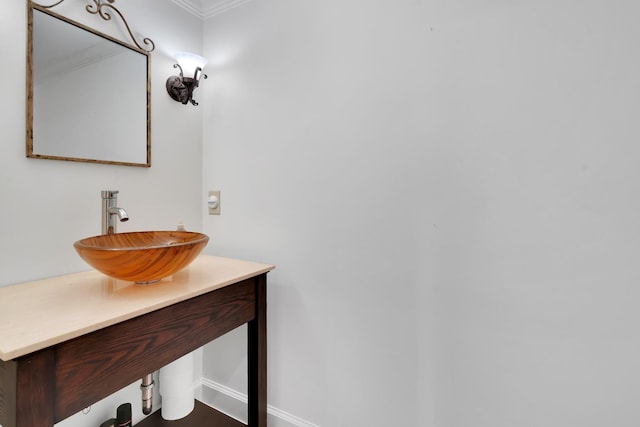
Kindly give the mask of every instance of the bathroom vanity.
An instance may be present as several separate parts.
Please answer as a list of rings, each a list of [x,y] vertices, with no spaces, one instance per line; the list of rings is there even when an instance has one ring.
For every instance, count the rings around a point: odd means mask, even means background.
[[[95,271],[79,273],[0,288],[0,424],[4,427],[49,427],[154,371],[241,325],[248,323],[248,426],[253,427],[266,427],[266,275],[275,267],[271,265],[204,255],[200,255],[190,266],[180,272],[153,285],[145,286],[109,278]],[[146,427],[175,426],[203,426],[222,427],[243,425],[196,401],[196,410],[184,420],[163,421],[157,412],[137,425]]]

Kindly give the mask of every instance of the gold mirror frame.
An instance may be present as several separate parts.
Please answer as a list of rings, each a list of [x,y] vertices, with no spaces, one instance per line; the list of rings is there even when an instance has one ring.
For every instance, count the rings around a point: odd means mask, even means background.
[[[27,0],[28,11],[27,16],[28,33],[27,42],[27,71],[26,154],[28,158],[34,158],[82,162],[145,167],[151,167],[151,71],[150,54],[155,48],[154,42],[147,38],[143,39],[141,44],[137,41],[121,12],[112,5],[116,0],[105,0],[109,3],[104,3],[103,0],[90,0],[94,3],[88,5],[84,8],[88,13],[100,16],[103,20],[108,21],[112,19],[111,12],[115,12],[120,18],[135,45],[122,41],[52,11],[50,9],[60,4],[65,0],[60,0],[56,3],[49,6],[38,4],[31,0]],[[38,11],[114,43],[138,53],[144,55],[146,66],[146,162],[135,162],[77,157],[72,157],[34,153],[34,101],[33,50],[34,10]],[[99,127],[95,126],[98,132]]]

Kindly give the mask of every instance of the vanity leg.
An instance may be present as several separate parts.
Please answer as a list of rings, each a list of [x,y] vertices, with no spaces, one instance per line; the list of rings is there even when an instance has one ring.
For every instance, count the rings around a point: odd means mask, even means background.
[[[266,273],[255,278],[256,294],[256,317],[248,323],[248,427],[267,427],[267,319],[266,314],[267,310],[266,297]]]
[[[52,427],[54,423],[54,354],[52,350],[45,350],[8,362],[2,362],[0,383],[0,399],[6,404],[10,402],[12,407],[0,405],[0,413],[3,427]]]

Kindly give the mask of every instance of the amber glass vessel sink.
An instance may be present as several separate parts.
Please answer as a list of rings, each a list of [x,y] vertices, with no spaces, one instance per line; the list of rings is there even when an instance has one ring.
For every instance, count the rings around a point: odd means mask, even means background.
[[[109,234],[85,238],[74,243],[74,247],[83,260],[97,270],[108,276],[118,279],[140,283],[154,283],[179,271],[191,263],[208,243],[209,238],[205,234],[185,231],[144,231],[137,232]]]

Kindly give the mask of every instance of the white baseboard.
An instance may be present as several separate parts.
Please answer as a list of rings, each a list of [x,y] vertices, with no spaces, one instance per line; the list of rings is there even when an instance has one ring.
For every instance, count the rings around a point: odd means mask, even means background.
[[[197,393],[201,401],[206,404],[225,414],[246,424],[247,405],[248,399],[246,394],[242,393],[216,382],[206,378],[202,378],[201,383],[201,390]],[[319,427],[319,426],[270,405],[267,405],[268,418],[267,423],[268,427]]]

